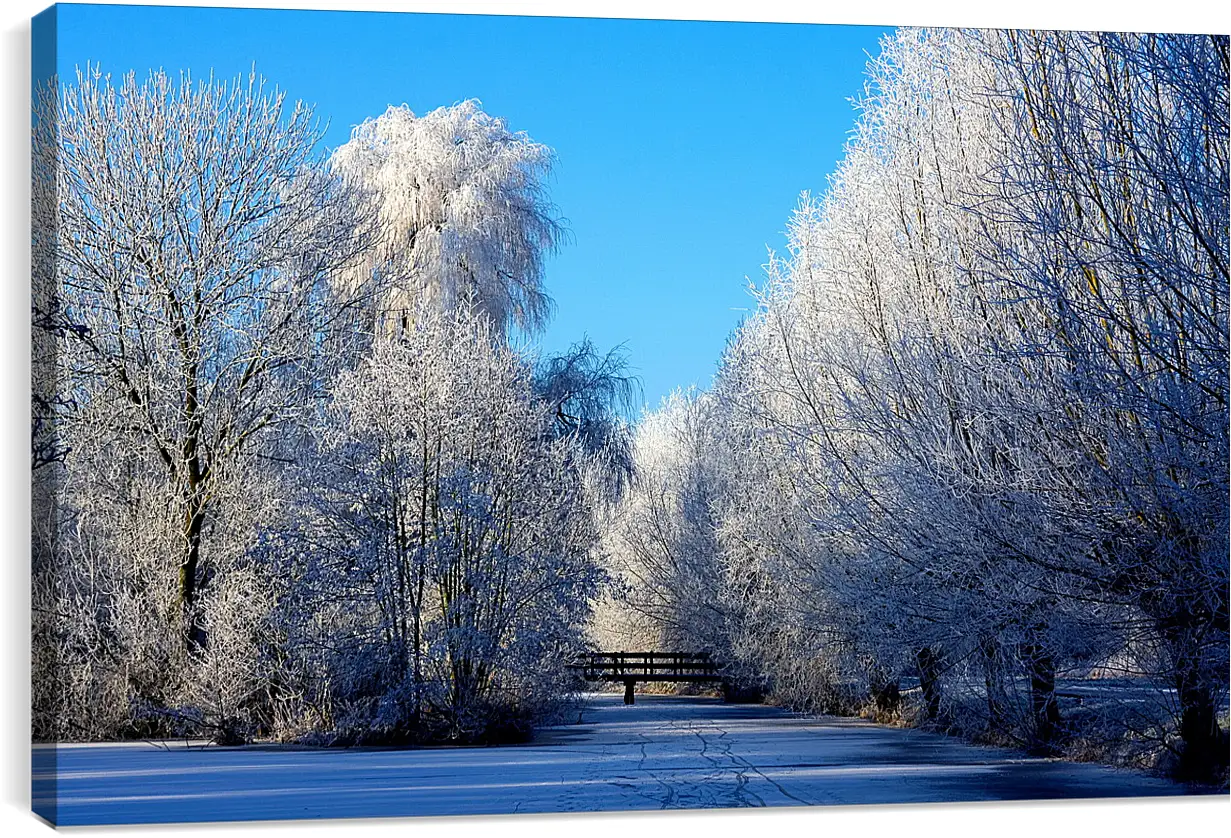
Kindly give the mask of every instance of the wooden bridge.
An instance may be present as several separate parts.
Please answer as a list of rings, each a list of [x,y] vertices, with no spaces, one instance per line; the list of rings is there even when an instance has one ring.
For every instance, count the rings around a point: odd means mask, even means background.
[[[693,683],[720,682],[724,679],[720,672],[722,666],[713,660],[709,652],[688,653],[674,652],[596,652],[583,655],[569,667],[578,671],[586,681],[624,682],[625,686],[624,704],[634,704],[634,685],[638,682],[688,682]]]

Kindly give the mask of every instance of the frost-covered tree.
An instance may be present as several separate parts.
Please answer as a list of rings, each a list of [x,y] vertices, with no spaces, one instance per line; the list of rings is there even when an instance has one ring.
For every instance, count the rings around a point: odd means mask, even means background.
[[[373,272],[392,285],[373,313],[385,329],[406,328],[406,318],[426,301],[445,313],[471,307],[487,316],[501,334],[513,325],[530,332],[544,326],[551,312],[551,301],[543,286],[545,259],[563,240],[564,228],[547,196],[545,182],[554,156],[549,148],[507,128],[505,120],[488,115],[474,99],[417,116],[405,106],[389,108],[386,113],[355,128],[349,141],[332,155],[332,169],[360,181],[369,189],[384,235],[353,275],[365,282]]]
[[[629,373],[626,353],[619,346],[604,355],[587,338],[560,354],[544,357],[536,364],[534,388],[537,397],[547,406],[554,418],[552,433],[559,438],[573,438],[585,457],[579,465],[593,494],[603,501],[618,500],[633,479],[635,471],[632,450],[632,435],[625,416],[638,398],[640,388],[638,379]]]
[[[236,742],[256,732],[475,738],[543,714],[565,689],[567,652],[575,648],[598,583],[596,515],[629,481],[627,428],[617,415],[633,397],[619,352],[602,357],[588,343],[536,365],[508,346],[507,330],[539,328],[551,307],[542,285],[544,257],[563,237],[543,188],[551,154],[468,102],[417,119],[403,107],[367,123],[328,161],[315,157],[320,136],[309,111],[253,78],[235,83],[129,76],[117,86],[95,71],[41,98],[35,124],[36,274],[35,322],[45,362],[32,414],[34,456],[47,493],[36,528],[36,728],[48,738],[105,738],[192,730]]]
[[[612,516],[607,541],[615,572],[623,584],[614,607],[628,609],[654,630],[655,647],[713,651],[729,658],[725,616],[717,596],[723,585],[711,502],[717,485],[708,425],[710,398],[690,393],[676,393],[668,397],[658,411],[646,414],[637,425],[633,449],[636,479]]]
[[[1215,711],[1226,696],[1226,44],[1218,38],[902,30],[882,43],[847,153],[822,201],[804,200],[789,226],[789,255],[772,260],[759,311],[735,334],[714,389],[713,434],[731,453],[706,483],[720,573],[706,586],[727,608],[732,653],[801,706],[849,707],[863,695],[883,710],[895,710],[904,678],[919,681],[914,710],[929,720],[1052,749],[1066,736],[1056,680],[1094,671],[1127,673],[1154,685],[1159,705],[1173,701],[1171,722],[1149,733],[1166,715],[1119,707],[1120,735],[1173,748],[1183,776],[1211,776],[1226,745]]]
[[[174,487],[175,502],[167,512],[179,521],[179,545],[175,551],[185,640],[200,642],[195,606],[202,577],[201,556],[217,478],[249,462],[262,435],[292,417],[308,386],[315,341],[330,321],[329,279],[355,258],[364,243],[355,233],[364,216],[346,182],[314,165],[314,146],[319,136],[310,110],[269,89],[255,76],[232,83],[171,78],[159,71],[141,83],[130,73],[117,88],[95,71],[87,71],[58,93],[55,112],[41,115],[54,125],[57,203],[55,252],[62,316],[75,325],[62,349],[67,394],[112,432],[113,457],[142,456]]]
[[[988,563],[989,548],[970,533],[972,515],[950,494],[953,475],[946,473],[966,451],[933,448],[934,441],[960,440],[973,410],[958,399],[968,383],[994,377],[969,349],[980,340],[979,300],[963,286],[960,219],[950,204],[979,166],[978,120],[938,84],[954,85],[978,70],[946,41],[904,33],[889,41],[876,64],[864,113],[824,204],[806,200],[790,225],[791,258],[773,262],[761,313],[743,329],[731,354],[744,368],[741,385],[720,387],[735,414],[754,424],[761,460],[772,464],[784,489],[759,522],[754,511],[735,509],[729,532],[734,543],[756,543],[769,576],[795,578],[794,593],[781,600],[803,633],[825,641],[830,659],[846,659],[845,672],[830,672],[838,682],[863,681],[873,691],[891,695],[903,670],[917,670],[927,692],[926,713],[940,712],[935,674],[943,658],[962,655],[972,641],[953,632],[972,628],[969,614],[978,613],[979,587],[958,598],[941,582],[941,563]]]
[[[339,297],[330,280],[367,247],[368,216],[354,189],[315,159],[319,131],[308,108],[290,103],[255,76],[230,82],[153,73],[141,82],[132,73],[116,84],[93,68],[38,97],[35,116],[36,198],[45,197],[45,237],[35,242],[38,282],[51,303],[36,311],[52,371],[55,463],[55,498],[36,536],[48,545],[35,572],[42,636],[57,657],[48,679],[61,685],[81,677],[81,704],[48,712],[72,723],[92,723],[115,711],[124,716],[142,703],[165,708],[180,702],[179,679],[210,646],[207,625],[221,631],[219,604],[239,615],[226,575],[240,572],[266,506],[256,497],[288,427],[301,416],[321,378],[320,346],[334,335],[339,312],[356,301]],[[89,672],[102,673],[115,685],[92,696]]]
[[[531,366],[494,336],[495,328],[482,313],[442,314],[424,302],[400,337],[378,339],[368,360],[339,378],[319,435],[320,455],[312,464],[314,501],[289,545],[309,545],[298,562],[306,592],[297,618],[299,648],[317,657],[312,668],[329,679],[312,688],[332,692],[328,702],[342,709],[332,721],[337,730],[351,735],[485,737],[498,717],[527,719],[550,704],[564,677],[567,654],[576,648],[599,578],[590,505],[574,460],[582,453],[575,438],[552,435],[553,412],[533,392]]]
[[[997,281],[1037,317],[1006,349],[1054,358],[1058,391],[1040,418],[1069,440],[1082,460],[1082,480],[1066,497],[1096,535],[1067,568],[1104,597],[1129,604],[1146,617],[1177,698],[1180,775],[1203,778],[1226,760],[1226,738],[1216,720],[1227,692],[1228,226],[1228,39],[1224,36],[1005,32],[981,40],[997,71],[995,110],[1002,136],[1015,150],[991,176],[1000,201],[980,206]]]

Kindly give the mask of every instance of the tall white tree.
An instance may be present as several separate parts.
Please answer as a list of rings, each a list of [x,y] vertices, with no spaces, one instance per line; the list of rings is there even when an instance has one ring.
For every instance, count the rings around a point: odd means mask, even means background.
[[[545,258],[563,241],[565,231],[547,195],[546,182],[554,156],[548,147],[508,128],[504,120],[486,114],[475,99],[417,116],[405,106],[389,108],[386,113],[355,128],[349,141],[332,155],[332,168],[368,186],[385,235],[354,274],[364,282],[373,271],[392,285],[373,314],[388,328],[404,327],[406,318],[425,300],[445,312],[472,308],[485,314],[502,334],[512,325],[530,331],[543,327],[551,312],[551,301],[543,286]]]
[[[117,84],[91,67],[70,83],[51,87],[36,100],[35,161],[48,235],[36,242],[35,258],[54,303],[36,312],[55,371],[56,494],[45,566],[35,568],[48,593],[45,613],[51,635],[91,634],[114,663],[121,696],[113,705],[128,713],[129,699],[171,703],[175,674],[207,644],[206,625],[220,626],[205,594],[239,564],[255,533],[262,507],[251,495],[278,449],[276,431],[300,417],[319,381],[319,348],[347,303],[330,284],[336,273],[367,249],[370,219],[352,186],[320,167],[315,146],[321,136],[309,109],[287,99],[255,75],[230,82],[154,73],[142,81],[130,74]],[[65,667],[79,660],[68,652],[60,657]]]
[[[725,655],[726,624],[717,595],[722,586],[714,520],[710,505],[715,486],[713,467],[704,453],[710,449],[706,426],[709,400],[686,392],[670,395],[657,412],[646,414],[638,425],[634,442],[635,481],[613,516],[607,538],[615,570],[623,582],[623,594],[615,605],[642,617],[657,632],[656,645],[665,648],[703,649]]]

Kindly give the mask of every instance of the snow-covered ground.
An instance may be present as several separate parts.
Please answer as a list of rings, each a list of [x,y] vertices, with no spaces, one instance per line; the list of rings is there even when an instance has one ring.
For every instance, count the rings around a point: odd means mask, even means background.
[[[973,747],[951,738],[846,719],[799,717],[771,707],[726,704],[710,699],[639,695],[634,707],[624,707],[620,695],[589,695],[580,724],[546,729],[529,745],[485,748],[361,749],[226,748],[138,743],[36,748],[34,759],[34,809],[62,825],[82,824],[547,812],[706,807],[927,802],[1035,798],[1072,798],[1184,794],[1184,787],[1134,773],[1090,765],[1027,758],[1007,750]]]

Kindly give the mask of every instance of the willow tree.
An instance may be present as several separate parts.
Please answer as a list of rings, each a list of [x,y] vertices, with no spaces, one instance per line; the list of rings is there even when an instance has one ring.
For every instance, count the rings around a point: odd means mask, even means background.
[[[546,256],[564,240],[564,229],[547,197],[545,181],[553,161],[552,151],[521,132],[511,132],[504,120],[485,113],[474,99],[417,116],[406,106],[388,108],[385,114],[356,126],[351,137],[332,157],[332,168],[367,186],[384,235],[353,273],[357,282],[367,281],[374,272],[392,285],[373,311],[377,330],[404,328],[410,315],[425,301],[442,312],[468,308],[482,313],[504,334],[511,325],[531,331],[544,326],[551,312],[551,301],[543,286]]]
[[[635,473],[632,433],[625,418],[640,393],[640,380],[629,372],[627,355],[621,346],[601,355],[587,337],[562,353],[541,358],[536,365],[534,387],[536,396],[547,408],[554,418],[550,435],[556,438],[571,438],[578,443],[587,485],[591,492],[602,504],[618,501],[634,479]]]

